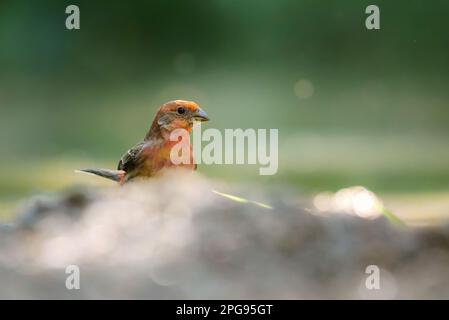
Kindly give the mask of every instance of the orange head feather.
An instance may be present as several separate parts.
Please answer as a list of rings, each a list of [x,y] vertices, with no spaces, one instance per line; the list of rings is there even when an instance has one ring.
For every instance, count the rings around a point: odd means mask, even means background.
[[[207,115],[198,105],[198,104],[192,101],[178,100],[173,100],[162,105],[157,112],[150,130],[145,138],[148,139],[154,137],[167,137],[172,130],[179,129],[184,129],[190,132],[195,121],[208,121],[209,119]]]

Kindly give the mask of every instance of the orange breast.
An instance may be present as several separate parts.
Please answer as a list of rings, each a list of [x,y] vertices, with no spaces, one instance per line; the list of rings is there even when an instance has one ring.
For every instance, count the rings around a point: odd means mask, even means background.
[[[190,162],[187,164],[181,164],[177,165],[172,162],[170,158],[170,155],[172,148],[177,142],[167,141],[160,145],[148,147],[143,150],[141,154],[141,159],[140,164],[136,169],[133,175],[136,177],[138,176],[143,177],[151,177],[158,174],[163,169],[176,167],[177,168],[183,168],[191,170],[195,168],[192,149],[191,145],[187,145],[190,150]]]

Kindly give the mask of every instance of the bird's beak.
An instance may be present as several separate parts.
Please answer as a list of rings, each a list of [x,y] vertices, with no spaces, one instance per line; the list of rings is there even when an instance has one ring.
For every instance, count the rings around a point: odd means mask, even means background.
[[[198,108],[193,116],[194,120],[204,122],[204,121],[208,121],[210,120],[205,111],[200,108]]]

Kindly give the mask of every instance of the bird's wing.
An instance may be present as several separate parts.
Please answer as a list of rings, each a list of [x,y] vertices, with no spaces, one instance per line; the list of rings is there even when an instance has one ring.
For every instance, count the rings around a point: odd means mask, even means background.
[[[122,170],[126,172],[130,172],[136,167],[138,160],[140,154],[145,144],[144,140],[143,142],[140,142],[130,149],[123,155],[118,164],[118,170]]]

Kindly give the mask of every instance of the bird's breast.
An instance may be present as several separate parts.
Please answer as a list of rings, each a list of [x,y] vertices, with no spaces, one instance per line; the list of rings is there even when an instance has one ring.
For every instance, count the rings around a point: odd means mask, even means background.
[[[135,172],[134,176],[142,176],[149,177],[157,175],[163,169],[176,167],[194,170],[195,166],[192,152],[192,148],[190,144],[182,148],[182,152],[188,152],[188,163],[175,164],[171,159],[171,155],[173,148],[179,143],[175,141],[164,141],[163,143],[154,145],[149,145],[145,147],[142,151],[141,155],[140,160],[141,165],[137,167],[137,172]]]

